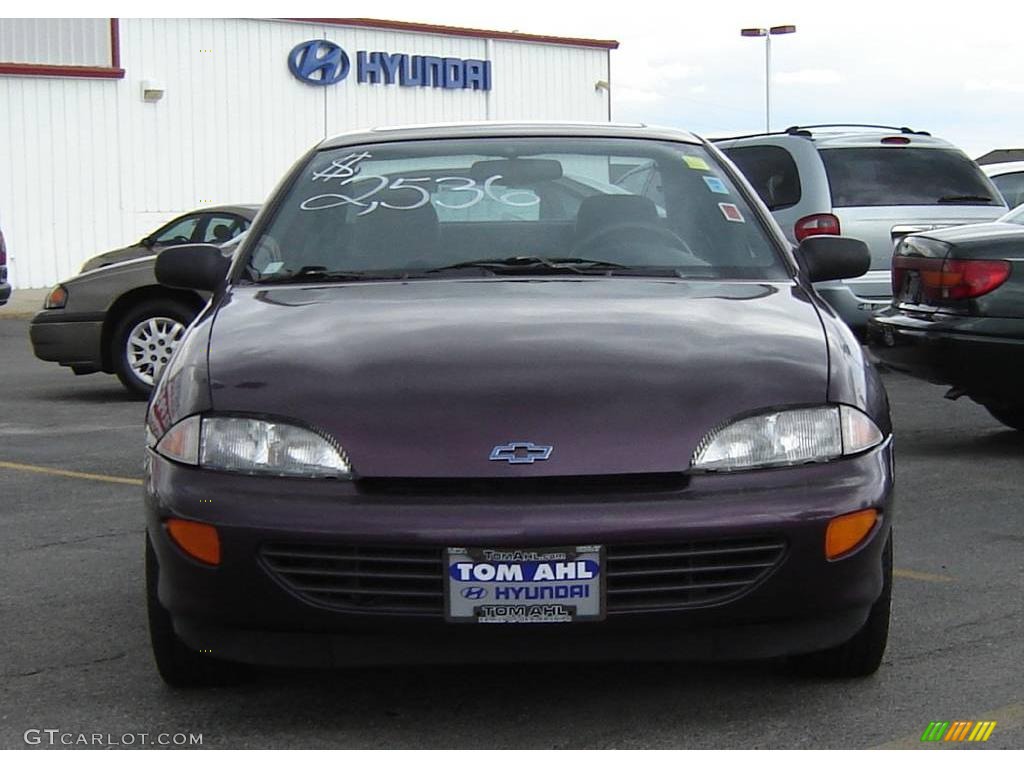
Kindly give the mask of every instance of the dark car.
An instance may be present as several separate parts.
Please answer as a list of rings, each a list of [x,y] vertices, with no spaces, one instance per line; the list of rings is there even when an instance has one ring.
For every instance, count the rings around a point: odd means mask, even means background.
[[[219,206],[194,210],[172,220],[134,244],[95,256],[83,263],[81,271],[86,272],[105,266],[156,254],[168,246],[199,243],[222,244],[233,239],[246,230],[260,207],[256,204]]]
[[[172,289],[159,284],[154,273],[156,254],[89,270],[59,284],[45,298],[44,309],[33,317],[29,330],[34,353],[40,359],[59,363],[79,375],[101,372],[116,374],[128,390],[145,398],[151,393],[154,379],[183,337],[188,326],[209,298],[209,292]],[[228,258],[241,239],[241,235],[216,247]]]
[[[869,340],[873,353],[891,367],[932,382],[950,385],[949,397],[967,396],[984,406],[997,420],[1014,429],[1024,430],[1024,205],[992,223],[935,230],[905,238],[895,252],[892,277],[894,298],[892,307],[876,315],[869,325]]]
[[[6,246],[2,231],[0,231],[0,306],[6,304],[10,297],[12,290],[7,278],[7,257]]]
[[[325,141],[297,163],[252,226],[230,268],[206,245],[166,249],[157,260],[157,277],[167,285],[215,292],[158,381],[146,417],[147,582],[151,637],[158,669],[171,685],[202,684],[237,669],[233,664],[318,665],[537,659],[793,657],[806,669],[846,676],[873,673],[887,644],[891,582],[892,444],[887,395],[851,332],[816,294],[810,281],[853,276],[869,267],[865,245],[839,236],[808,238],[795,253],[745,181],[705,141],[678,131],[611,125],[487,124],[369,131]],[[606,185],[614,169],[647,163],[657,171],[661,201],[623,193],[588,195],[571,215],[545,198],[565,173]],[[468,209],[475,215],[451,221],[444,211]]]

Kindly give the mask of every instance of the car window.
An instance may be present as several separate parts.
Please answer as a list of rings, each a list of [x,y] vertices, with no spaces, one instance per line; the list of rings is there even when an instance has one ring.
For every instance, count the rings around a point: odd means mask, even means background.
[[[215,244],[225,243],[245,231],[249,223],[239,217],[227,214],[217,214],[207,217],[203,242]]]
[[[793,157],[785,148],[773,146],[752,146],[723,149],[725,153],[738,167],[770,210],[774,211],[795,205],[800,201],[802,193],[798,169]]]
[[[459,139],[365,145],[318,152],[292,185],[246,256],[251,279],[279,280],[318,272],[422,274],[468,260],[498,260],[512,257],[600,260],[632,269],[655,269],[692,277],[787,278],[789,273],[780,252],[724,169],[700,145],[639,139],[557,138]],[[647,167],[648,183],[639,195],[613,183],[623,165]]]
[[[200,216],[190,216],[175,221],[155,233],[152,238],[155,243],[162,246],[184,244],[191,242],[196,233],[197,226],[200,220]]]
[[[892,146],[825,149],[820,151],[830,185],[833,205],[837,207],[870,206],[932,205],[942,204],[1003,206],[1002,202],[985,175],[972,160],[957,150]]]
[[[541,200],[540,195],[529,188],[495,182],[491,186],[491,193],[476,201],[475,193],[467,192],[467,178],[448,175],[440,177],[432,187],[430,198],[431,204],[438,216],[439,221],[493,222],[504,221],[536,221],[540,218]],[[502,200],[516,200],[520,203],[515,205],[506,204]]]
[[[616,185],[634,194],[647,196],[660,206],[664,204],[660,175],[657,168],[650,163],[645,163],[622,174],[616,181]]]
[[[1008,173],[992,177],[992,181],[1002,194],[1007,204],[1010,208],[1014,208],[1019,205],[1024,204],[1024,172],[1017,172],[1015,173]]]

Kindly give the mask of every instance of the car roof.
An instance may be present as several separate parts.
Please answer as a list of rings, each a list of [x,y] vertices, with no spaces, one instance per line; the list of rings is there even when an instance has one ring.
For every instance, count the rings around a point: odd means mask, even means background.
[[[729,146],[744,145],[756,145],[764,139],[772,139],[773,143],[780,140],[787,142],[807,141],[818,149],[861,147],[875,147],[880,145],[882,139],[896,137],[906,141],[900,145],[928,148],[957,149],[954,145],[947,141],[933,136],[923,131],[915,131],[907,127],[823,125],[819,126],[793,126],[783,131],[717,138],[712,140]]]
[[[445,123],[375,128],[345,133],[326,139],[318,145],[317,149],[330,149],[358,144],[413,140],[460,138],[562,137],[626,138],[658,139],[696,143],[702,143],[694,134],[676,129],[638,124],[583,122],[548,122],[534,121],[512,122],[481,121],[477,122]]]
[[[224,212],[238,214],[249,218],[253,218],[260,208],[260,204],[227,204],[225,205],[212,206],[191,210],[186,215],[213,213]]]
[[[1008,173],[1012,173],[1024,171],[1024,161],[1013,161],[1009,162],[995,163],[980,166],[981,168],[988,176],[993,177]]]

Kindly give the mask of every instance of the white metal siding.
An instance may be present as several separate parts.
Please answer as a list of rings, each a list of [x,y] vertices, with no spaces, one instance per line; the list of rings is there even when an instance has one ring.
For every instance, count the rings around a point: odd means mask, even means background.
[[[60,65],[97,66],[109,67],[111,63],[111,35],[109,19],[36,19],[0,18],[0,62],[9,63]]]
[[[7,241],[11,279],[16,288],[44,287],[77,272],[82,262],[97,253],[134,242],[169,219],[189,209],[215,204],[261,202],[298,155],[326,136],[366,126],[483,119],[607,120],[607,92],[595,92],[594,83],[608,78],[606,50],[361,28],[262,20],[212,19],[122,19],[120,23],[122,81],[0,75],[0,223]],[[357,84],[356,50],[477,58],[493,57],[493,92]],[[333,39],[349,53],[353,66],[346,81],[319,88],[299,82],[287,70],[286,55],[297,43],[316,38]],[[153,104],[141,101],[141,82],[156,81],[166,89],[164,99]]]

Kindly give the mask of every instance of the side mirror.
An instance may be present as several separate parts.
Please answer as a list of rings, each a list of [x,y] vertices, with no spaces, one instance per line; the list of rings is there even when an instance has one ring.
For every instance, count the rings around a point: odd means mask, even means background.
[[[798,255],[811,282],[818,282],[858,277],[866,273],[870,267],[871,257],[867,245],[862,241],[856,239],[836,236],[819,235],[805,238],[797,247]]]
[[[217,247],[207,244],[194,244],[169,247],[160,252],[156,259],[155,272],[158,283],[168,287],[189,289],[208,292],[213,292],[222,285],[228,273],[230,262]]]

